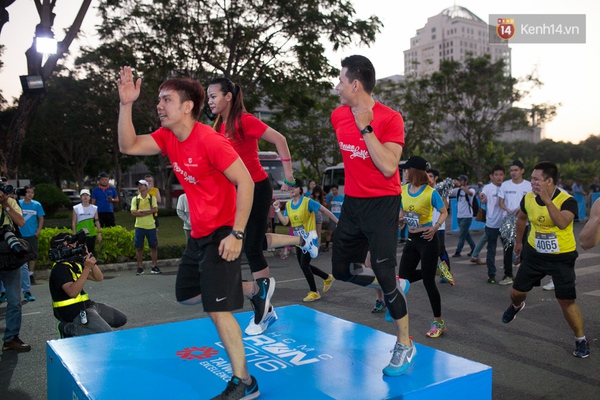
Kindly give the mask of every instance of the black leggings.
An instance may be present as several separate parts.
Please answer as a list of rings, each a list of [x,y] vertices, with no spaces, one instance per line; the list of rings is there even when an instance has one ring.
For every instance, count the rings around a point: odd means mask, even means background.
[[[422,232],[417,233],[409,233],[408,240],[404,248],[399,269],[399,276],[410,281],[411,283],[422,279],[429,298],[434,317],[441,317],[441,297],[436,285],[435,280],[439,250],[439,241],[436,234],[431,241],[421,238]],[[421,270],[416,270],[419,260],[421,263]]]
[[[312,259],[309,253],[304,253],[300,248],[296,248],[296,254],[298,262],[305,277],[309,285],[310,291],[317,292],[316,281],[315,283],[314,275],[318,275],[320,277],[324,280],[328,278],[329,274],[326,273],[320,269],[310,264]]]
[[[267,247],[266,236],[268,221],[268,216],[273,194],[273,189],[270,181],[267,177],[266,179],[255,183],[253,202],[251,211],[246,228],[244,244],[244,251],[252,273],[258,272],[268,267],[268,264],[263,254]]]

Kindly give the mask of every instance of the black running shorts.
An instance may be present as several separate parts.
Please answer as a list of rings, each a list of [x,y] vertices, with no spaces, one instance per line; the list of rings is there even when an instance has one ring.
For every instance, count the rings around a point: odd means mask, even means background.
[[[522,292],[528,292],[535,286],[540,286],[541,279],[548,275],[552,277],[555,287],[555,298],[563,300],[572,300],[576,299],[576,287],[575,285],[576,275],[574,270],[575,262],[578,256],[577,251],[561,254],[542,254],[537,252],[527,243],[525,243],[521,257],[521,265],[514,280],[513,289]]]
[[[201,294],[204,312],[232,311],[242,308],[244,300],[242,288],[241,269],[241,257],[231,262],[226,261],[219,255],[218,250],[221,240],[229,235],[232,227],[222,227],[205,237],[197,239],[189,238],[185,251],[181,259],[176,281],[176,297],[179,302],[188,300]]]

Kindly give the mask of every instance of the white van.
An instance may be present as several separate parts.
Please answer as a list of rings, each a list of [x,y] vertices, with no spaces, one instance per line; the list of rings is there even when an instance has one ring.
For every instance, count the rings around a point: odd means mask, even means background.
[[[291,194],[286,191],[281,191],[281,186],[283,185],[285,176],[282,162],[278,154],[278,153],[270,151],[260,151],[258,154],[261,165],[268,175],[273,187],[273,193],[276,199],[280,201],[282,208],[291,198]]]

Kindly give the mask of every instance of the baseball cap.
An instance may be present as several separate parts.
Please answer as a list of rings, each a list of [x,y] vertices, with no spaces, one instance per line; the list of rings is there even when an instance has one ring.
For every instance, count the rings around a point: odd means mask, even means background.
[[[84,195],[85,194],[90,195],[90,193],[89,189],[82,189],[80,192],[80,196]]]
[[[412,156],[408,158],[408,159],[404,164],[400,166],[401,169],[405,169],[414,168],[418,170],[426,171],[427,170],[429,166],[427,161],[423,158],[419,156]]]
[[[468,180],[468,176],[463,174],[463,175],[458,176],[457,180],[458,179],[459,180],[463,180],[468,182],[469,178]]]
[[[144,185],[149,186],[147,181],[143,179],[140,180],[135,183],[138,185]]]
[[[101,172],[100,174],[99,172],[98,179],[102,178],[106,178],[110,176],[105,172]]]

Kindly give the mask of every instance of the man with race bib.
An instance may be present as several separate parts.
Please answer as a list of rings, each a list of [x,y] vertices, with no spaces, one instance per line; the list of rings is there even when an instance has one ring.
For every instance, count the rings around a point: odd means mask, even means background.
[[[565,319],[575,334],[576,347],[572,354],[576,357],[585,358],[590,355],[590,346],[585,336],[582,311],[575,302],[576,296],[575,280],[576,276],[574,268],[578,255],[572,223],[578,214],[578,205],[573,197],[556,186],[558,178],[558,170],[555,164],[548,162],[539,162],[534,168],[531,179],[532,191],[526,194],[521,201],[520,211],[518,217],[515,250],[517,256],[521,256],[522,263],[516,277],[510,294],[512,302],[502,317],[503,323],[509,323],[515,318],[517,313],[525,307],[526,294],[535,286],[539,286],[541,279],[550,274],[554,280],[556,298],[562,310]],[[531,228],[525,244],[522,241],[527,220],[529,220]]]

